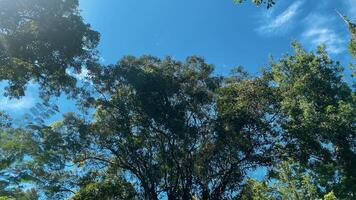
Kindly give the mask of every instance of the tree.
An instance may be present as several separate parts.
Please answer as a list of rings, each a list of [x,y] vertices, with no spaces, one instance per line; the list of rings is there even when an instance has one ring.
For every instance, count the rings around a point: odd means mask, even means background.
[[[230,77],[220,77],[213,74],[213,66],[206,63],[203,58],[192,56],[182,63],[169,57],[162,59],[150,56],[122,58],[116,65],[102,66],[96,63],[96,46],[100,37],[80,18],[77,0],[2,0],[0,4],[0,80],[7,80],[9,84],[6,94],[11,97],[22,97],[28,81],[34,80],[41,86],[42,94],[59,95],[62,91],[75,94],[77,90],[75,78],[69,74],[68,70],[79,72],[84,67],[88,68],[90,74],[88,87],[85,96],[78,97],[78,101],[89,113],[67,113],[61,121],[48,125],[31,123],[21,127],[11,125],[11,120],[0,112],[0,199],[38,199],[37,191],[51,199],[160,199],[240,199],[317,198],[320,189],[336,192],[326,194],[325,199],[354,199],[356,195],[356,170],[355,91],[343,80],[341,64],[331,60],[321,46],[316,53],[303,50],[298,44],[294,44],[295,53],[271,62],[271,68],[264,70],[261,76],[252,77],[238,67]],[[246,182],[248,171],[262,166],[274,168],[274,163],[292,159],[298,166],[289,163],[280,165],[276,184],[261,183],[251,179]],[[275,2],[271,1],[252,1],[258,5],[265,3],[269,9]],[[27,192],[23,190],[22,183],[29,183],[35,188]],[[350,30],[354,32],[354,25],[347,20]],[[43,112],[43,116],[48,116],[47,111],[39,107]],[[349,48],[353,52],[353,37]]]
[[[29,132],[32,132],[26,141],[33,141],[37,145],[26,155],[32,158],[24,167],[39,189],[56,198],[74,195],[72,199],[81,199],[93,195],[103,196],[116,194],[130,196],[135,193],[145,199],[157,199],[165,195],[168,199],[191,199],[195,197],[203,199],[230,199],[236,196],[246,176],[247,171],[271,162],[271,147],[272,131],[260,109],[267,109],[266,95],[254,98],[254,91],[265,83],[258,79],[250,81],[233,83],[232,81],[223,88],[221,84],[222,78],[211,75],[214,68],[199,57],[190,57],[183,63],[168,58],[161,60],[155,57],[145,56],[140,58],[126,57],[114,65],[103,68],[99,66],[97,73],[91,75],[93,88],[96,92],[93,97],[82,100],[88,108],[95,109],[94,119],[88,120],[72,114],[66,115],[63,121],[48,126],[31,126]],[[230,87],[239,88],[244,95],[239,103],[230,98]],[[228,104],[240,104],[245,113],[231,112]],[[250,86],[246,91],[242,85],[246,83]],[[248,103],[249,107],[245,110],[243,105]],[[259,105],[256,109],[252,105]]]
[[[67,198],[82,199],[91,196],[106,196],[110,198],[133,198],[156,199],[164,197],[171,199],[189,199],[193,198],[208,199],[234,199],[243,190],[247,171],[263,166],[273,167],[276,162],[292,159],[315,176],[318,181],[316,187],[335,192],[335,196],[344,199],[353,199],[355,190],[355,147],[356,135],[354,123],[355,119],[355,94],[342,77],[342,68],[338,62],[332,61],[321,46],[316,53],[307,52],[294,42],[295,54],[286,55],[276,62],[272,60],[270,69],[265,69],[260,77],[251,77],[240,68],[235,69],[234,74],[225,78],[212,75],[213,67],[198,57],[190,57],[184,62],[175,61],[168,57],[162,60],[151,56],[136,57],[125,57],[116,64],[105,67],[96,64],[90,66],[91,96],[80,99],[81,104],[95,113],[91,116],[81,116],[71,113],[64,116],[63,120],[47,126],[41,125],[31,125],[22,129],[13,129],[10,135],[4,134],[1,145],[10,144],[2,148],[16,159],[19,171],[41,191],[54,198]],[[302,186],[292,179],[287,181],[296,185],[293,190],[299,190]],[[311,191],[310,187],[304,190]]]
[[[59,95],[63,91],[69,93],[74,91],[76,84],[76,79],[67,72],[72,69],[75,73],[80,73],[81,69],[86,66],[86,62],[95,59],[96,55],[95,47],[97,46],[99,39],[99,34],[91,29],[89,25],[84,23],[82,18],[78,9],[78,0],[2,0],[0,3],[0,81],[8,81],[8,86],[5,95],[12,97],[19,97],[24,96],[25,89],[29,81],[34,81],[40,85],[42,90],[42,95],[49,94]]]
[[[287,55],[277,62],[273,63],[271,72],[272,78],[271,85],[278,90],[279,102],[280,107],[278,119],[281,130],[283,152],[304,164],[312,169],[320,175],[320,179],[324,181],[323,185],[329,190],[333,190],[338,197],[351,199],[355,197],[356,185],[356,176],[355,172],[356,160],[355,144],[356,138],[355,121],[356,117],[355,112],[356,105],[355,100],[355,93],[350,87],[348,83],[344,81],[341,73],[343,69],[338,62],[335,62],[330,59],[324,49],[321,46],[316,53],[311,52],[309,53],[302,49],[298,44],[294,44],[295,51],[295,55]]]
[[[229,98],[235,103],[226,105],[226,110],[233,114],[226,118],[226,121],[244,113],[243,119],[247,120],[254,115],[266,116],[267,124],[274,130],[275,148],[280,150],[275,155],[275,161],[292,158],[299,162],[306,168],[317,174],[320,181],[320,185],[330,191],[334,191],[337,197],[351,199],[355,197],[355,178],[356,154],[355,150],[356,132],[354,123],[356,118],[355,111],[355,93],[350,87],[348,83],[344,81],[341,73],[343,69],[338,62],[334,62],[328,57],[324,47],[320,47],[316,53],[303,50],[298,43],[294,43],[295,54],[285,56],[276,62],[272,60],[270,69],[266,69],[257,83],[250,78],[235,77],[232,79],[244,84],[239,87],[230,87]],[[257,113],[249,112],[249,108],[256,108]],[[249,94],[245,100],[245,91],[252,90]],[[259,99],[259,104],[255,104],[251,99]],[[258,87],[250,87],[252,82]]]

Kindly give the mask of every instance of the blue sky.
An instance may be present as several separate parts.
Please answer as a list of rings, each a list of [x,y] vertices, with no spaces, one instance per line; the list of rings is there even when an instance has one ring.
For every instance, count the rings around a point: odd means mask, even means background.
[[[81,0],[81,6],[85,19],[97,30],[102,34],[100,49],[106,63],[114,63],[124,55],[135,55],[150,54],[161,57],[166,55],[170,55],[177,59],[182,59],[190,55],[202,55],[207,61],[216,65],[216,73],[225,74],[232,66],[243,65],[251,72],[255,72],[258,67],[266,65],[270,54],[278,57],[283,53],[289,50],[290,42],[295,39],[303,43],[306,48],[313,48],[320,43],[327,43],[329,51],[334,57],[344,60],[343,56],[348,36],[344,25],[334,10],[337,9],[346,14],[356,16],[356,0],[320,0],[316,1],[304,0],[279,0],[274,8],[268,11],[263,8],[257,8],[251,4],[234,5],[231,0],[139,0]]]
[[[298,40],[306,49],[313,50],[318,44],[325,43],[328,47],[328,51],[333,58],[340,61],[346,66],[349,62],[353,62],[347,51],[346,46],[349,36],[344,23],[336,14],[335,9],[347,15],[352,19],[356,19],[356,0],[277,0],[276,6],[269,10],[258,8],[249,3],[241,5],[234,5],[231,0],[94,0],[80,0],[80,5],[85,21],[91,24],[93,28],[101,33],[101,42],[99,47],[104,65],[114,63],[125,55],[132,55],[139,56],[145,54],[149,54],[160,57],[168,55],[180,60],[191,55],[203,56],[207,62],[215,65],[217,74],[228,74],[232,67],[242,65],[251,73],[258,74],[258,68],[268,65],[268,59],[271,54],[277,59],[286,52],[290,51],[290,44],[292,40]],[[36,85],[30,85],[26,97],[20,100],[11,100],[1,97],[0,102],[1,108],[15,115],[23,114],[30,110],[38,100]],[[61,98],[59,100],[63,112],[70,111],[76,108],[72,103]]]

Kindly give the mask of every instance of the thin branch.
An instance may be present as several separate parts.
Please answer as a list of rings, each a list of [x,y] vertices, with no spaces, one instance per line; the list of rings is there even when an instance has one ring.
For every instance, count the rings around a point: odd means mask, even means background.
[[[335,8],[335,12],[338,14],[348,27],[350,26],[350,21],[343,15],[337,10]]]

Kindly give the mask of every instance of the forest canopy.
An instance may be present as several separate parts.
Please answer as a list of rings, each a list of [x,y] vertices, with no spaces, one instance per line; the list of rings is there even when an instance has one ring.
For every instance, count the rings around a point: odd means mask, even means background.
[[[73,200],[108,199],[155,199],[214,200],[320,199],[327,200],[356,199],[356,100],[355,85],[346,80],[347,73],[344,66],[330,56],[323,45],[312,51],[304,49],[300,43],[292,42],[293,53],[287,53],[279,59],[274,59],[256,75],[250,74],[241,67],[234,68],[230,75],[223,76],[213,72],[215,68],[202,57],[193,55],[181,60],[168,56],[162,58],[150,55],[140,56],[125,56],[114,64],[106,65],[100,62],[97,48],[101,35],[82,19],[78,0],[0,0],[0,80],[8,83],[2,95],[12,98],[23,98],[27,86],[31,81],[39,86],[42,99],[37,108],[45,119],[19,125],[0,107],[0,200],[69,199]],[[75,111],[61,114],[60,120],[48,122],[48,118],[59,110],[49,99],[66,93],[79,108]],[[350,53],[355,57],[355,24],[342,15],[352,35],[349,45]],[[266,174],[262,181],[251,177],[251,170],[266,169]],[[251,1],[257,5],[265,4],[269,9],[278,1]],[[88,72],[84,81],[76,78],[84,69]]]

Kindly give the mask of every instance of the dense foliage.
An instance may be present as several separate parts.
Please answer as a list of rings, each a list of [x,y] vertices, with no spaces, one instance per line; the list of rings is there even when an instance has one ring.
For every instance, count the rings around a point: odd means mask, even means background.
[[[156,199],[166,197],[170,199],[231,199],[236,198],[245,186],[248,171],[264,166],[278,173],[273,167],[275,163],[291,158],[300,164],[304,170],[309,170],[317,179],[313,187],[316,192],[312,194],[316,197],[332,191],[339,197],[353,199],[356,185],[354,168],[356,159],[355,144],[356,137],[355,126],[355,96],[348,84],[342,80],[341,73],[342,69],[339,63],[331,61],[322,47],[317,53],[307,52],[294,43],[295,54],[286,56],[276,62],[272,62],[270,71],[266,69],[260,77],[252,77],[239,69],[230,77],[219,77],[212,74],[214,68],[199,57],[190,57],[184,62],[176,61],[168,57],[162,60],[154,57],[125,57],[114,66],[90,66],[92,72],[90,75],[92,95],[80,100],[87,109],[96,110],[92,118],[84,118],[74,113],[65,115],[63,120],[48,126],[32,125],[24,129],[7,128],[1,137],[4,162],[9,157],[8,170],[13,170],[11,175],[36,184],[37,188],[53,198],[62,198],[75,194],[74,199],[81,199],[97,195],[118,199],[124,198],[129,199],[137,198]],[[294,184],[291,180],[281,179],[288,184]]]
[[[317,178],[309,171],[306,170],[295,162],[290,160],[291,161],[285,161],[277,165],[278,173],[273,177],[269,180],[263,181],[259,181],[252,179],[248,179],[240,195],[237,199],[240,200],[246,200],[250,199],[259,200],[267,200],[290,199],[313,199],[332,200],[336,200],[335,194],[332,192],[327,193],[321,198],[319,198],[321,192],[318,189],[316,181]]]
[[[35,81],[40,84],[43,94],[58,94],[63,91],[72,92],[76,85],[76,79],[67,73],[68,68],[76,73],[80,73],[81,69],[85,66],[87,61],[95,58],[95,47],[97,46],[99,39],[98,33],[92,30],[89,25],[84,23],[78,9],[78,0],[0,0],[0,81],[5,80],[9,83],[5,94],[12,97],[19,97],[24,96],[24,92],[29,81]]]

